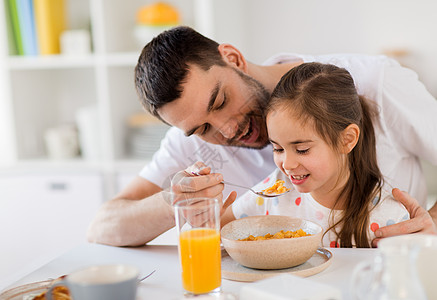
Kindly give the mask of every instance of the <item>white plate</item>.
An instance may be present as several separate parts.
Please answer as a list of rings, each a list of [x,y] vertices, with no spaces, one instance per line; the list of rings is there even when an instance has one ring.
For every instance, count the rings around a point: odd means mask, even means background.
[[[28,299],[33,299],[29,296],[36,296],[45,291],[48,289],[53,280],[45,280],[47,281],[43,281],[31,283],[12,288],[0,294],[0,300],[20,300],[27,299],[29,298],[25,298],[26,296],[30,298]]]
[[[222,278],[231,280],[247,282],[252,282],[284,273],[288,273],[302,277],[307,277],[318,273],[326,269],[331,264],[333,255],[330,251],[324,248],[319,248],[313,256],[303,264],[291,268],[270,270],[264,270],[248,268],[241,265],[232,259],[225,250],[222,250],[222,262],[221,266]]]

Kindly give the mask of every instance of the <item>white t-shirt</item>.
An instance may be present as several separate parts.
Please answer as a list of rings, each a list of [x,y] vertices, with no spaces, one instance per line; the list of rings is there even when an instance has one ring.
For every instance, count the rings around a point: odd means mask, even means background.
[[[279,54],[266,61],[263,65],[269,65],[299,61],[329,63],[346,68],[354,79],[358,93],[379,104],[380,110],[380,123],[375,125],[377,152],[379,167],[389,185],[408,191],[425,208],[427,195],[425,179],[420,164],[419,157],[437,166],[437,102],[418,79],[417,74],[411,70],[400,66],[395,60],[382,56],[372,56],[349,54],[339,54],[315,56],[292,54]],[[215,172],[221,172],[226,180],[252,187],[275,169],[270,146],[260,150],[221,146],[206,143],[196,136],[186,137],[179,129],[171,128],[161,144],[161,147],[154,156],[151,163],[145,166],[139,175],[163,188],[168,186],[169,178],[175,173],[200,160],[211,166]],[[225,186],[225,195],[235,189]]]
[[[332,217],[337,221],[341,216],[342,210],[332,210],[322,205],[313,198],[310,193],[300,193],[294,189],[289,179],[278,169],[277,169],[254,187],[255,191],[260,191],[273,185],[277,179],[285,180],[284,186],[292,189],[290,192],[282,196],[273,198],[264,198],[248,192],[241,196],[237,201],[233,203],[232,208],[234,215],[237,219],[249,216],[269,214],[270,215],[285,215],[305,219],[317,223],[323,228],[324,232],[329,228],[330,221]],[[374,199],[371,205],[371,209],[369,220],[368,232],[369,242],[375,238],[374,231],[380,227],[397,223],[409,219],[409,214],[405,207],[392,197],[390,191],[382,190],[381,201],[379,197]],[[323,236],[322,243],[324,247],[338,247],[336,240],[336,236],[335,231],[331,230]]]

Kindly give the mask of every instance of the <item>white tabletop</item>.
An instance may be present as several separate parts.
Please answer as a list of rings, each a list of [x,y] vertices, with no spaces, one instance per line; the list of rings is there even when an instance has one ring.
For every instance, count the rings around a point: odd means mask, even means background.
[[[138,292],[138,299],[182,299],[183,295],[178,256],[177,246],[161,245],[153,245],[134,248],[122,247],[114,247],[96,244],[83,244],[71,250],[21,279],[13,284],[9,288],[28,283],[40,281],[61,276],[83,267],[96,264],[125,263],[137,266],[144,275],[156,270],[153,275],[140,284]],[[376,249],[329,249],[333,254],[332,263],[326,270],[307,278],[316,282],[328,284],[341,290],[343,295],[343,299],[350,299],[348,289],[350,278],[354,268],[360,261],[372,259],[378,253]],[[240,282],[222,279],[222,291],[238,296],[242,286],[252,283]]]

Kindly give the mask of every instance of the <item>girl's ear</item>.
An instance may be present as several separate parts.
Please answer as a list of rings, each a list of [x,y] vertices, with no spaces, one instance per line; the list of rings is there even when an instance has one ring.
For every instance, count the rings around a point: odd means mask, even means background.
[[[352,150],[356,145],[358,141],[360,133],[360,130],[357,124],[350,124],[349,126],[344,129],[341,135],[342,139],[342,144],[341,151],[343,154],[347,154],[351,152]]]
[[[221,44],[217,47],[224,61],[229,64],[237,68],[246,73],[247,73],[247,63],[244,57],[238,49],[233,46],[229,44]]]

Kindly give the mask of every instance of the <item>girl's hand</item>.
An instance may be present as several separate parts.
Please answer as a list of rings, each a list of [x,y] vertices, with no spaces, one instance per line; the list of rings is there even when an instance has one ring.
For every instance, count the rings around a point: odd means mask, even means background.
[[[405,192],[400,191],[400,190],[396,188],[392,190],[393,197],[398,201],[402,203],[408,211],[410,215],[410,219],[399,223],[383,227],[382,227],[375,231],[376,238],[372,241],[372,246],[375,247],[381,238],[405,234],[416,233],[437,234],[437,227],[432,218],[430,214],[424,208],[420,206],[416,199],[415,199]]]

